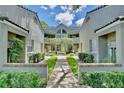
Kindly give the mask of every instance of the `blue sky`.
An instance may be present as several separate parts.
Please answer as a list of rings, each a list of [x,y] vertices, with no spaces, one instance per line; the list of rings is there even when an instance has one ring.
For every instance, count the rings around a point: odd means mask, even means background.
[[[71,12],[71,6],[69,7],[62,5],[56,5],[58,6],[54,5],[26,5],[28,6],[24,6],[38,13],[38,15],[40,19],[41,20],[45,21],[49,26],[56,26],[61,23],[62,23],[68,26],[80,26],[84,19],[86,12],[91,10],[97,7],[98,6],[93,5],[89,5],[85,6],[87,5],[82,5],[79,9],[73,12]]]

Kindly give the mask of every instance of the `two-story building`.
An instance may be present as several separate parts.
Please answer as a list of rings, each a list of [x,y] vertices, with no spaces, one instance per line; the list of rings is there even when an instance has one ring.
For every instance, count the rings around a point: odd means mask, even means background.
[[[101,6],[91,11],[87,12],[85,19],[82,26],[82,30],[80,32],[80,51],[90,53],[92,53],[95,57],[96,62],[105,62],[109,63],[113,62],[115,63],[119,63],[123,64],[124,58],[124,30],[124,6],[119,5],[117,6],[113,5],[111,6],[103,5],[105,6]]]
[[[68,38],[72,39],[73,43],[73,44],[69,49],[68,47],[68,51],[77,52],[79,51],[79,34],[80,28],[78,27],[68,27],[63,24],[59,24],[58,26],[54,27],[49,27],[46,29],[45,30],[44,38],[45,40],[44,39],[45,43],[45,50],[46,52],[57,51],[62,51],[63,46],[61,44],[57,45],[56,46],[51,44],[50,41],[50,39],[55,38]]]
[[[35,53],[39,53],[44,51],[44,31],[41,26],[40,23],[39,19],[36,12],[35,12],[23,7],[23,6],[5,5],[1,6],[0,7],[0,62],[3,64],[8,62],[9,56],[8,58],[9,51],[8,51],[10,47],[9,48],[10,43],[8,39],[15,37],[20,39],[24,41],[24,53],[23,53],[20,61],[21,63],[28,62],[28,57],[26,57]]]

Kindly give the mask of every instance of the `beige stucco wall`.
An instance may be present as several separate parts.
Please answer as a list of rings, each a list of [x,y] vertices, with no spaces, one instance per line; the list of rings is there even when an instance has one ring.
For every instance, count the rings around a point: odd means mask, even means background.
[[[102,26],[103,26],[108,23],[114,20],[117,16],[121,16],[124,15],[124,6],[116,6],[112,5],[114,6],[107,6],[103,8],[96,11],[92,12],[86,15],[88,16],[85,16],[90,18],[88,22],[85,22],[85,20],[82,26],[82,30],[80,32],[80,42],[84,43],[83,44],[83,48],[82,46],[84,52],[89,52],[89,39],[95,38],[96,34],[95,36],[94,30]]]
[[[10,26],[4,23],[2,23],[0,22],[0,66],[1,64],[7,63],[8,31],[22,36],[27,37],[27,35],[28,33],[23,30],[23,31],[19,29]],[[25,56],[25,59],[26,59],[26,56]],[[24,32],[23,31],[24,31]]]
[[[2,5],[4,6],[0,6],[0,16],[5,16],[7,17],[12,21],[23,27],[27,29],[29,29],[30,32],[29,33],[27,39],[27,43],[31,41],[29,40],[34,40],[34,51],[32,52],[41,52],[41,42],[44,46],[44,32],[41,28],[39,22],[38,24],[38,20],[37,20],[37,24],[34,20],[35,17],[37,19],[37,15],[36,14],[29,11],[20,7],[12,5]]]
[[[98,38],[99,36],[115,31],[117,31],[116,36],[117,43],[117,47],[119,47],[120,46],[119,50],[118,48],[117,51],[118,53],[117,54],[118,62],[121,62],[122,60],[122,58],[120,58],[121,54],[120,47],[121,49],[121,47],[120,42],[122,45],[122,37],[119,37],[122,35],[123,31],[123,26],[119,25],[114,26],[108,29],[104,29],[106,30],[99,32],[101,33],[95,33],[94,30],[99,28],[112,21],[117,17],[119,16],[123,16],[124,14],[124,6],[116,6],[112,5],[114,6],[107,6],[103,8],[96,11],[90,13],[86,15],[86,18],[89,17],[89,21],[87,21],[87,23],[85,18],[83,25],[82,26],[82,30],[80,32],[80,44],[82,41],[82,52],[90,52],[90,49],[89,40],[93,40],[96,41],[94,54],[96,55],[96,59],[98,62],[99,58],[99,51],[98,44],[99,46],[98,41],[99,39]]]

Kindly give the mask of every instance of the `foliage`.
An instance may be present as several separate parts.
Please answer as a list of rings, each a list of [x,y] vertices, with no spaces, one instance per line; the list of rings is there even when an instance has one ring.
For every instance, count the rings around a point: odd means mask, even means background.
[[[23,72],[0,72],[0,87],[3,88],[37,88],[44,87],[46,83],[45,79],[41,78],[41,76],[37,73]]]
[[[67,56],[67,60],[72,70],[72,71],[76,77],[78,74],[78,62],[75,60],[77,59],[75,59],[71,56]]]
[[[85,72],[81,74],[81,84],[90,86],[94,88],[123,88],[124,86],[124,72],[93,72],[95,73],[91,72]]]
[[[57,54],[57,53],[53,51],[51,52],[46,53],[46,56],[56,56]]]
[[[94,56],[92,54],[84,53],[79,53],[78,56],[80,60],[86,63],[93,63],[94,61]]]
[[[67,52],[68,52],[68,48],[72,46],[73,44],[73,40],[70,38],[52,38],[49,40],[50,44],[51,44],[55,46],[58,45],[62,45],[63,49],[62,51]]]
[[[45,55],[45,53],[37,53],[29,57],[29,62],[32,63],[37,63],[44,59]]]
[[[68,56],[74,56],[76,54],[73,53],[69,53]]]
[[[9,41],[11,44],[10,48],[9,49],[8,56],[9,54],[9,62],[16,63],[17,63],[20,61],[18,60],[22,54],[23,52],[24,54],[24,44],[23,40],[13,37],[14,38],[9,39]]]
[[[44,28],[48,28],[48,24],[46,22],[42,21],[40,21],[41,26]]]
[[[55,56],[53,56],[46,61],[48,68],[48,72],[49,76],[50,76],[55,66],[57,59],[57,57]]]

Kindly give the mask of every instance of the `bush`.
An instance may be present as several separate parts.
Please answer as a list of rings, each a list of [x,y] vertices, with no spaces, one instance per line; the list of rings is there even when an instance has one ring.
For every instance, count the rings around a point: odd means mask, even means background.
[[[56,56],[58,54],[55,52],[50,52],[46,53],[46,56]]]
[[[95,73],[91,72],[85,72],[81,74],[81,84],[90,86],[94,88],[123,88],[124,86],[124,72],[93,72]]]
[[[94,56],[92,54],[84,53],[79,53],[78,56],[80,60],[86,63],[93,63],[94,61]]]
[[[78,74],[78,63],[73,57],[69,56],[67,56],[67,60],[72,70],[72,71],[76,77]]]
[[[73,53],[69,53],[68,56],[74,56],[76,54]]]
[[[29,63],[37,63],[44,59],[45,55],[45,53],[39,53],[35,54],[29,57]]]
[[[48,66],[48,72],[49,76],[50,76],[55,66],[57,59],[57,57],[55,56],[53,56],[46,61],[46,62]]]
[[[35,73],[25,72],[0,72],[0,87],[3,88],[36,88],[45,87],[46,83],[45,79],[42,79],[39,74]]]

